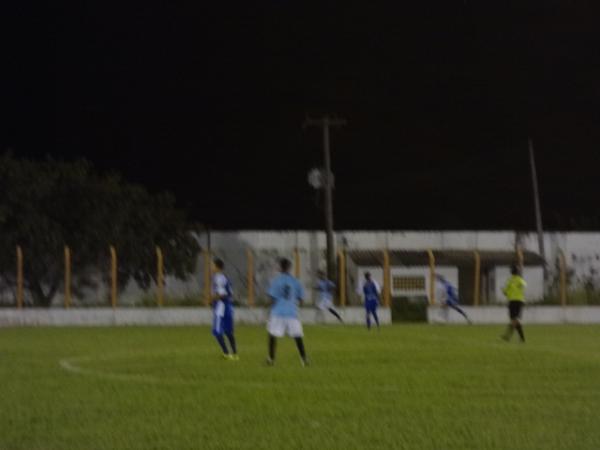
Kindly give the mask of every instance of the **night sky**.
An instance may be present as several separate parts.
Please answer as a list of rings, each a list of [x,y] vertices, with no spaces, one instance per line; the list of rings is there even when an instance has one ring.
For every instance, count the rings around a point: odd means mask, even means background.
[[[314,193],[307,183],[307,170],[322,163],[322,139],[319,129],[302,129],[305,117],[329,113],[348,119],[348,125],[330,133],[335,177],[335,228],[340,229],[533,229],[535,225],[527,148],[527,137],[533,138],[537,159],[544,226],[553,229],[600,229],[599,201],[600,135],[600,11],[596,1],[495,1],[389,2],[386,7],[365,2],[304,2],[288,1],[228,2],[148,2],[93,1],[34,9],[16,2],[4,16],[0,152],[10,148],[16,156],[90,159],[100,171],[117,171],[154,191],[170,190],[192,218],[216,228],[317,228],[324,222]]]

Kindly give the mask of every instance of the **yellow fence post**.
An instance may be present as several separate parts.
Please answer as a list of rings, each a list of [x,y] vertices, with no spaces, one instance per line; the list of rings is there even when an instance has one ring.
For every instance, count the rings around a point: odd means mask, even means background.
[[[341,306],[345,307],[346,303],[346,266],[345,251],[340,249],[338,253],[339,261],[339,300]]]
[[[560,250],[559,253],[560,280],[560,298],[561,306],[566,306],[567,299],[566,280],[566,263],[565,256],[562,250]]]
[[[248,297],[248,306],[253,307],[255,299],[254,298],[254,256],[252,250],[249,248],[247,248],[247,275]]]
[[[211,274],[212,270],[211,263],[211,253],[209,250],[205,250],[204,253],[204,305],[209,307],[211,299]]]
[[[64,287],[64,306],[67,310],[71,305],[71,255],[70,248],[65,245],[64,248],[64,264],[65,268]]]
[[[383,273],[384,295],[384,306],[389,308],[390,304],[391,291],[390,278],[390,269],[389,252],[386,248],[383,252]]]
[[[23,275],[23,253],[21,247],[17,245],[16,249],[17,263],[17,287],[16,298],[17,308],[20,309],[23,307],[23,282],[24,284]]]
[[[435,259],[432,249],[427,250],[429,261],[429,268],[430,274],[429,281],[430,305],[435,305]]]
[[[162,307],[164,303],[164,262],[162,250],[159,246],[156,246],[157,268],[157,302],[159,307]]]
[[[116,308],[117,302],[117,255],[115,247],[111,245],[110,247],[111,263],[111,304],[113,309]]]
[[[298,248],[294,248],[294,275],[298,280],[300,277],[300,272],[301,274],[300,267],[300,256]]]
[[[474,306],[479,306],[480,296],[480,283],[481,263],[479,251],[475,250],[474,253],[474,262],[475,266],[474,271]]]

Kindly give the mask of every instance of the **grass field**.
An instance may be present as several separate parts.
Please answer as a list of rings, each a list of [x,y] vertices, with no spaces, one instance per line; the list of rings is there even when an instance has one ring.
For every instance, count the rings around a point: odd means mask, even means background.
[[[500,342],[501,327],[404,325],[384,328],[379,334],[359,327],[305,327],[306,344],[313,366],[302,369],[292,340],[279,340],[277,366],[265,368],[266,332],[261,327],[241,327],[237,330],[241,359],[238,363],[222,360],[208,328],[40,328],[0,329],[0,448],[5,449],[243,449],[445,449],[600,449],[600,326],[527,326],[528,344]]]

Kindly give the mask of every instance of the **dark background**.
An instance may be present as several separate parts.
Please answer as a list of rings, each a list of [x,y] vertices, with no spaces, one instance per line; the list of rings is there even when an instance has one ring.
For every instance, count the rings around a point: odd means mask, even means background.
[[[38,7],[18,4],[3,6],[0,152],[10,148],[15,156],[68,159],[87,158],[103,171],[116,171],[154,191],[170,190],[195,219],[217,228],[312,228],[322,226],[322,217],[306,179],[308,170],[322,163],[322,141],[319,129],[301,129],[305,116],[332,113],[348,119],[348,126],[332,131],[333,166],[336,178],[335,207],[336,229],[533,229],[535,225],[527,148],[527,137],[534,139],[544,223],[550,229],[600,229],[598,170],[600,166],[600,9],[593,1],[481,2],[447,0],[408,6],[400,2],[314,3],[287,1],[233,2],[92,2]]]

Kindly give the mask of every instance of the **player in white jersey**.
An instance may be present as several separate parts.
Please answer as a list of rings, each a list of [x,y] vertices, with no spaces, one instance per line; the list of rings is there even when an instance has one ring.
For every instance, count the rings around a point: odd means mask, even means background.
[[[224,262],[220,259],[214,259],[214,265],[216,272],[213,276],[212,285],[212,295],[213,321],[212,332],[220,346],[223,352],[223,358],[231,360],[238,360],[237,350],[234,335],[234,324],[233,295],[232,286],[229,280],[223,272],[224,268]],[[224,334],[228,338],[231,348],[231,353],[225,344]]]
[[[335,289],[335,285],[332,281],[328,279],[323,271],[319,270],[317,273],[318,279],[317,285],[315,288],[319,294],[319,299],[317,305],[318,309],[324,313],[328,312],[335,316],[339,321],[343,323],[342,319],[338,312],[334,309],[333,300],[333,293]]]
[[[463,316],[470,325],[471,322],[465,311],[460,308],[458,296],[456,289],[445,277],[439,274],[436,274],[436,288],[440,302],[444,308],[444,313],[447,321],[447,308],[453,309]]]

